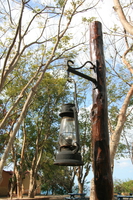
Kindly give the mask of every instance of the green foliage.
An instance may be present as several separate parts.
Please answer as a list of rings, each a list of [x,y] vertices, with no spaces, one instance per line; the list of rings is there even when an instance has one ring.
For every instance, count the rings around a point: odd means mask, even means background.
[[[63,6],[65,2],[65,0],[53,0],[55,1],[57,6],[62,7],[63,7]]]
[[[79,128],[80,134],[81,150],[83,158],[84,166],[84,167],[88,166],[89,163],[90,165],[91,159],[91,150],[90,152],[91,146],[91,121],[89,120],[90,118],[90,112],[84,108],[85,109],[82,109],[80,114],[79,121]]]
[[[112,32],[117,32],[119,30],[119,26],[117,24],[113,24],[115,25],[111,28]]]
[[[119,142],[116,154],[115,159],[120,159],[122,157],[128,157],[129,156],[128,153],[127,145],[123,143]]]
[[[114,192],[120,193],[124,192],[125,193],[132,193],[133,191],[133,180],[129,180],[123,181],[119,179],[117,180],[115,180],[114,183]]]
[[[48,188],[54,192],[63,194],[70,190],[70,176],[65,175],[66,171],[60,171],[59,167],[53,165],[54,157],[54,153],[57,147],[58,138],[59,122],[59,118],[58,114],[60,106],[64,100],[69,94],[66,84],[66,80],[63,78],[54,77],[51,73],[46,73],[40,85],[39,86],[35,97],[31,103],[29,109],[25,118],[24,124],[21,125],[21,129],[14,142],[14,150],[16,153],[16,160],[19,164],[21,160],[21,150],[23,141],[26,136],[24,147],[24,159],[22,164],[23,169],[21,170],[24,172],[31,169],[34,159],[38,157],[40,152],[42,151],[42,155],[38,169],[42,178],[43,184],[45,179],[45,183],[43,186],[43,190],[48,190]],[[16,165],[17,169],[20,170],[20,165]],[[26,77],[21,76],[22,80]],[[14,85],[17,84],[14,80]],[[64,189],[62,186],[64,183]]]
[[[91,17],[87,19],[86,17],[82,17],[82,21],[86,23],[90,23],[96,20],[96,17]]]
[[[0,154],[2,154],[5,146],[6,146],[7,143],[9,138],[8,129],[9,129],[11,124],[11,120],[9,120],[5,127],[2,129],[0,129],[0,142],[1,140],[0,145]],[[4,101],[1,99],[0,100],[0,122],[1,122],[6,113],[7,113]]]
[[[52,164],[52,165],[47,162],[46,164],[42,166],[41,171],[42,174],[43,172],[42,181],[42,185],[41,190],[47,194],[52,192],[52,194],[69,194],[67,193],[72,192],[72,187],[74,183],[72,182],[71,177],[71,172],[69,168],[67,167],[56,166]]]
[[[1,156],[8,141],[9,137],[9,135],[7,133],[0,133],[0,142],[1,140],[0,145],[0,156]],[[2,132],[2,130],[0,131]]]
[[[111,124],[113,128],[115,128],[117,123],[117,122],[116,118],[117,120],[119,110],[117,106],[113,105],[112,104],[109,108],[109,117],[111,120]]]

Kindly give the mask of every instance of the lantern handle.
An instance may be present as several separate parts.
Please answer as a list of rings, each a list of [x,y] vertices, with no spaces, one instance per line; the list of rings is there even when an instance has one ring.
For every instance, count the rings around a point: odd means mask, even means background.
[[[69,74],[67,80],[67,81],[73,83],[74,85],[74,96],[73,94],[74,98],[74,101],[77,113],[79,112],[78,104],[77,99],[77,90],[76,81],[73,79],[69,77]]]

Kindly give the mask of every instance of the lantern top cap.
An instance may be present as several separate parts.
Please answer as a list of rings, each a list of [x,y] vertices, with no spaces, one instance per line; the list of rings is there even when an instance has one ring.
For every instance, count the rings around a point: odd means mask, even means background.
[[[63,104],[62,107],[61,114],[60,112],[59,116],[64,117],[65,116],[70,117],[74,117],[74,112],[73,108],[75,107],[75,104],[69,103],[67,104]]]

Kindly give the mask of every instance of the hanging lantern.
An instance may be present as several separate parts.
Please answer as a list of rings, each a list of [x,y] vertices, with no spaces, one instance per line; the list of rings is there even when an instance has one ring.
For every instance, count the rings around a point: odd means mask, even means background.
[[[75,104],[70,104],[70,103],[68,104],[63,104],[61,113],[59,115],[62,117],[61,122],[59,136],[59,150],[56,156],[56,160],[54,164],[56,165],[69,166],[78,166],[83,165],[83,164],[80,152],[79,153],[80,148],[79,139],[78,122],[76,108],[75,109]]]

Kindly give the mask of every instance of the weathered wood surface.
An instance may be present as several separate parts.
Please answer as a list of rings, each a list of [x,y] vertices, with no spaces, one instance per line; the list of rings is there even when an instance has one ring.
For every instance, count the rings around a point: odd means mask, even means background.
[[[102,27],[101,23],[96,21],[96,22],[91,23],[90,28],[90,50],[91,60],[96,66],[97,67],[93,70],[93,76],[97,81],[97,86],[94,85],[93,92],[93,105],[91,113],[92,121],[92,134],[93,156],[93,164],[94,176],[95,198],[97,200],[112,200],[113,194],[113,185],[111,169],[110,160],[109,143],[108,122],[107,100],[106,81],[106,70],[104,58],[103,47],[102,31]]]

